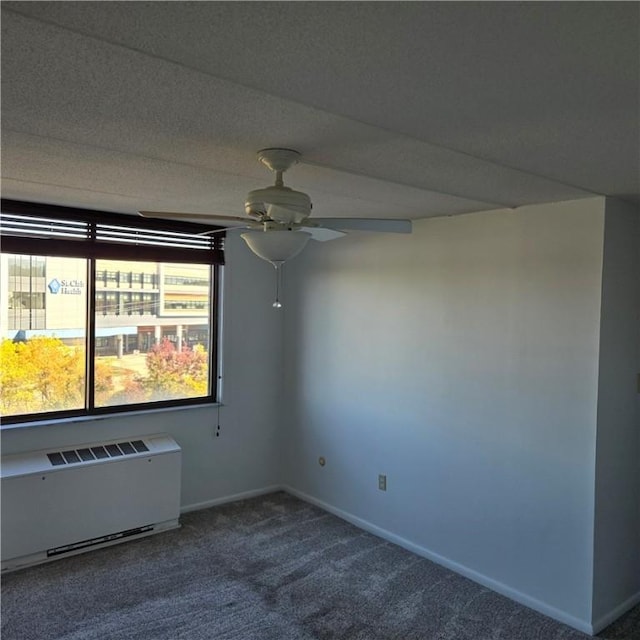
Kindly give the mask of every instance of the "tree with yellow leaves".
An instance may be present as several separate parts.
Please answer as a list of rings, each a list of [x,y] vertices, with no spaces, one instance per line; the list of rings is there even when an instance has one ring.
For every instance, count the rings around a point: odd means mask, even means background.
[[[60,339],[53,337],[35,337],[27,341],[20,342],[4,339],[0,345],[0,391],[2,411],[3,415],[11,415],[80,408],[84,406],[85,374],[85,357],[83,348],[66,346]]]

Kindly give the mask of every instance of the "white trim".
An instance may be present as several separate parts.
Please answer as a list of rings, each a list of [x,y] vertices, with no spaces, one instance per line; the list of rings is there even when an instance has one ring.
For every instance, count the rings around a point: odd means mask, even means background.
[[[527,595],[463,565],[457,563],[428,549],[403,538],[389,531],[304,493],[286,485],[283,489],[292,495],[321,508],[353,524],[358,527],[449,569],[517,602],[587,634],[593,635],[595,626],[588,622]]]
[[[592,634],[594,635],[600,632],[633,607],[640,603],[640,590],[626,600],[593,623],[592,627],[593,629]]]
[[[271,485],[258,489],[239,493],[221,497],[197,503],[181,506],[180,512],[183,513],[205,509],[216,506],[232,502],[244,500],[279,491],[286,490],[282,485]]]

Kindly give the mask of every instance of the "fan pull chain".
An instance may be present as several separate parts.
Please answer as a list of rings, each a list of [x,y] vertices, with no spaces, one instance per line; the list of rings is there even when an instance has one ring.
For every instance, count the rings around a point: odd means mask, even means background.
[[[282,287],[282,278],[283,262],[281,261],[271,263],[275,266],[276,274],[276,286],[275,299],[272,306],[279,309],[283,306],[280,300],[281,291]]]

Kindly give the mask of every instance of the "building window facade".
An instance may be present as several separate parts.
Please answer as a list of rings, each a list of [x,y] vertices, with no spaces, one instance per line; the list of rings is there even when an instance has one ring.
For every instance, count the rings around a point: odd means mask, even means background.
[[[8,308],[7,325],[8,329],[40,329],[44,327],[45,321],[45,263],[43,258],[38,256],[9,256],[5,269],[8,275],[8,293],[7,302]]]

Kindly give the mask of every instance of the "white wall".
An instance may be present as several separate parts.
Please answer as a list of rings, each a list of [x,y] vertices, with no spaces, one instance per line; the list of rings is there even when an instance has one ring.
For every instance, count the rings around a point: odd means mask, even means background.
[[[225,308],[223,352],[224,356],[223,405],[220,409],[221,436],[217,437],[218,409],[210,407],[191,408],[62,424],[4,429],[2,435],[2,453],[6,454],[29,450],[63,447],[67,445],[160,432],[171,433],[183,449],[182,507],[187,508],[270,487],[280,482],[279,466],[277,462],[281,367],[282,358],[281,319],[271,307],[273,269],[250,254],[236,235],[226,241],[226,259],[228,266],[224,271],[224,292]]]
[[[286,483],[296,491],[364,524],[387,532],[409,546],[446,563],[534,607],[586,630],[591,620],[596,425],[604,199],[594,199],[419,221],[412,236],[353,236],[311,247],[289,265],[289,298],[285,318],[285,362],[288,409]],[[388,492],[377,490],[378,473],[388,474]],[[328,459],[325,468],[316,462],[321,455]]]
[[[637,384],[640,365],[640,210],[629,205],[608,198],[606,205],[602,294],[601,335],[597,437],[593,615],[596,627],[601,628],[622,612],[630,603],[640,601],[640,407]]]

